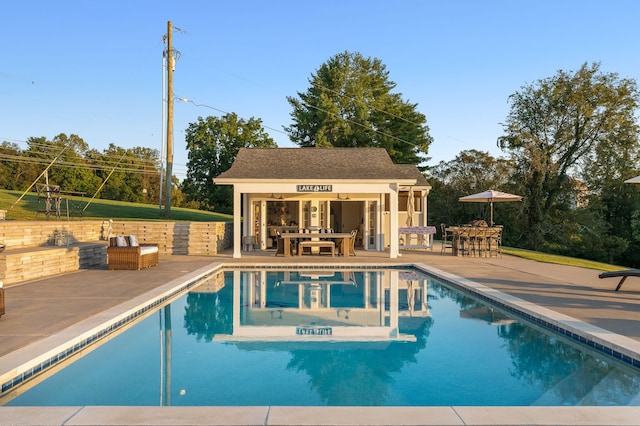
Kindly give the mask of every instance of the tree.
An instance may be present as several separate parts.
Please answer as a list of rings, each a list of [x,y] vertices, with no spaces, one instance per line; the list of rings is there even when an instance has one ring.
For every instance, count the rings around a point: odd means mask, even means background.
[[[89,151],[87,155],[91,158],[92,163],[99,169],[98,174],[104,183],[100,192],[101,198],[124,201],[143,203],[158,203],[160,191],[159,184],[160,173],[159,168],[160,163],[158,150],[144,147],[136,147],[125,149],[111,144],[101,154],[96,151]]]
[[[441,223],[456,224],[468,222],[473,219],[485,218],[488,222],[488,205],[484,203],[462,203],[457,200],[463,196],[491,189],[501,190],[512,193],[513,183],[509,180],[514,167],[512,161],[502,158],[494,158],[488,152],[473,150],[462,151],[452,160],[448,162],[443,161],[431,168],[429,180],[432,187],[429,197],[429,222],[437,224]],[[519,207],[516,203],[504,203],[509,205],[500,206],[494,218],[508,230],[508,235],[511,240],[514,235],[519,235],[515,226],[515,215],[511,214]]]
[[[415,164],[428,160],[425,156],[432,141],[426,122],[425,116],[417,111],[417,105],[402,100],[401,93],[391,93],[396,84],[388,79],[388,71],[379,59],[364,58],[360,53],[344,52],[331,58],[319,68],[309,81],[311,85],[305,93],[298,93],[299,98],[286,97],[293,108],[291,115],[294,123],[285,129],[293,142],[302,147],[376,147],[385,148],[394,162],[398,163]]]
[[[90,149],[87,143],[79,136],[60,133],[50,141],[43,137],[30,137],[27,141],[27,149],[21,151],[16,144],[5,142],[0,145],[0,188],[25,190],[35,184],[45,182],[43,171],[47,169],[46,178],[50,184],[59,186],[62,191],[71,191],[84,192],[92,197],[100,187],[100,193],[104,198],[122,201],[157,203],[160,195],[159,180],[159,154],[157,150],[144,147],[125,149],[112,144],[102,153],[94,149]],[[177,199],[181,198],[180,189],[174,189]]]
[[[264,130],[260,119],[251,118],[247,121],[241,119],[234,113],[229,113],[219,118],[210,116],[205,119],[198,117],[197,123],[191,123],[187,129],[185,137],[188,151],[187,176],[182,185],[182,191],[186,198],[186,203],[198,203],[201,209],[231,214],[233,210],[232,189],[227,186],[213,185],[212,179],[230,168],[240,148],[245,147],[259,147],[272,148],[277,146]]]
[[[98,173],[102,180],[103,185],[100,191],[100,198],[114,200],[136,202],[139,200],[137,193],[141,190],[135,182],[131,182],[128,175],[131,170],[128,163],[126,150],[113,144],[109,144],[108,148],[104,150],[102,154],[92,153],[97,156],[94,159],[95,164],[100,168]]]
[[[629,129],[625,129],[621,134],[612,133],[611,137],[617,143],[600,144],[586,162],[582,178],[589,188],[593,188],[589,202],[588,209],[593,211],[593,216],[598,215],[606,225],[605,229],[607,233],[606,237],[600,240],[603,252],[598,260],[634,267],[640,266],[640,234],[634,231],[635,216],[640,212],[640,193],[636,185],[625,184],[624,180],[639,174],[640,145],[637,139],[637,127],[635,123],[629,123]]]
[[[573,176],[581,176],[588,161],[596,156],[597,150],[614,151],[636,139],[634,112],[638,105],[638,96],[635,81],[621,78],[615,73],[602,73],[598,62],[590,66],[585,63],[576,73],[561,71],[554,76],[523,87],[520,91],[510,96],[510,111],[503,126],[505,134],[498,139],[498,145],[509,152],[516,164],[516,175],[522,184],[527,222],[528,247],[543,250],[546,238],[559,234],[558,222],[563,220],[570,208],[572,185],[567,185]]]
[[[51,143],[44,137],[31,137],[27,139],[27,149],[22,151],[22,162],[24,162],[24,167],[22,177],[22,184],[20,188],[25,190],[34,184],[36,180],[47,166],[55,157],[57,154],[50,153],[49,150]]]
[[[158,150],[145,147],[135,147],[129,150],[133,157],[135,166],[140,172],[141,184],[143,197],[143,201],[147,203],[156,204],[159,202],[160,189],[160,159]],[[172,204],[179,205],[179,202],[174,202],[172,194]]]
[[[440,180],[447,185],[449,189],[456,193],[456,197],[462,196],[491,189],[504,189],[504,185],[508,185],[513,165],[511,161],[500,158],[496,159],[487,152],[472,149],[461,151],[452,161],[446,162],[441,162],[431,169],[431,175]]]
[[[5,141],[0,146],[0,188],[12,190],[24,189],[28,187],[30,183],[25,180],[25,175],[29,175],[35,171],[35,167],[31,164],[24,161],[26,160],[17,144]]]
[[[28,185],[32,185],[44,170],[48,167],[47,174],[48,182],[53,185],[58,185],[62,191],[77,191],[91,193],[100,186],[100,179],[96,176],[91,164],[85,160],[85,153],[89,151],[87,143],[77,135],[72,134],[68,136],[62,132],[50,141],[43,137],[27,139],[28,148],[24,152],[24,157],[33,165],[25,175],[29,180]],[[44,179],[40,178],[40,183],[44,183]]]
[[[84,192],[92,195],[100,185],[101,181],[96,175],[90,164],[85,159],[85,154],[89,149],[88,144],[81,138],[77,135],[73,134],[69,136],[63,133],[55,136],[52,142],[52,154],[55,159],[56,149],[60,155],[54,166],[50,168],[49,175],[50,183],[59,185],[61,190]]]

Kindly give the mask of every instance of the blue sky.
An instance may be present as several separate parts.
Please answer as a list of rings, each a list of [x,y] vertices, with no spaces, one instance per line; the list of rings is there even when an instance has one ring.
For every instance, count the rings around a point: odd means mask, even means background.
[[[281,129],[291,124],[291,107],[285,98],[307,90],[310,76],[331,57],[346,50],[381,59],[404,100],[419,104],[417,109],[425,115],[434,141],[429,150],[430,164],[452,160],[461,150],[478,149],[499,157],[502,153],[495,145],[508,111],[508,96],[527,84],[555,75],[558,70],[575,71],[585,62],[601,62],[601,70],[637,80],[640,76],[640,2],[633,0],[512,0],[368,1],[328,0],[323,2],[289,1],[208,1],[202,0],[156,1],[2,0],[0,7],[3,58],[0,62],[0,141],[16,142],[22,147],[29,136],[52,138],[60,133],[75,134],[100,151],[111,143],[125,148],[140,146],[161,149],[162,121],[162,54],[168,21],[172,21],[174,48],[181,52],[174,75],[174,95],[205,106],[176,102],[174,112],[174,175],[185,178],[187,157],[183,131],[200,116],[222,115],[218,110],[261,119],[267,131],[280,147],[295,147]]]

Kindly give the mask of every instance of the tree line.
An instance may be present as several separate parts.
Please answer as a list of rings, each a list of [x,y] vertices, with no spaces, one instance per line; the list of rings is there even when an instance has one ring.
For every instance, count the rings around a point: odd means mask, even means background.
[[[400,93],[394,93],[395,83],[389,80],[386,68],[380,60],[364,57],[357,53],[344,52],[331,58],[312,74],[306,91],[287,98],[292,108],[292,124],[285,128],[292,142],[301,147],[381,147],[386,149],[395,163],[419,164],[432,186],[428,206],[428,221],[432,224],[461,224],[474,219],[487,218],[488,205],[460,203],[458,197],[492,189],[523,195],[522,203],[502,203],[494,212],[495,222],[505,225],[504,243],[512,246],[630,266],[640,263],[640,189],[623,181],[640,173],[638,130],[636,119],[639,99],[636,81],[602,70],[600,63],[584,63],[575,71],[559,70],[556,74],[522,86],[508,98],[510,109],[502,125],[503,134],[495,142],[505,155],[495,159],[489,153],[473,149],[462,151],[453,160],[426,167],[428,148],[433,141],[424,115]],[[187,133],[190,161],[186,184],[190,186],[188,193],[200,202],[231,206],[230,188],[210,186],[211,179],[229,167],[240,146],[276,146],[270,138],[254,130],[255,137],[247,137],[247,129],[241,132],[242,140],[234,137],[235,145],[229,142],[226,126],[239,122],[235,115],[198,121]]]
[[[638,94],[636,82],[613,73],[602,72],[600,63],[584,64],[576,71],[559,70],[557,74],[523,86],[509,97],[510,111],[502,124],[503,134],[496,143],[506,155],[495,159],[486,152],[474,150],[462,151],[453,161],[441,162],[430,170],[430,181],[433,187],[430,205],[432,220],[438,222],[462,222],[486,206],[472,206],[456,202],[458,197],[491,188],[524,196],[523,203],[501,204],[495,211],[496,222],[506,224],[505,244],[540,251],[636,267],[639,263],[640,243],[640,189],[623,181],[636,176],[640,167],[639,158],[638,127],[635,115],[638,109]]]
[[[67,135],[62,133],[49,140],[44,137],[31,137],[26,142],[26,148],[22,148],[17,143],[4,141],[0,146],[0,187],[4,189],[24,191],[33,187],[35,183],[47,183],[59,186],[62,191],[79,192],[88,196],[106,199],[142,203],[158,203],[160,193],[160,173],[161,167],[158,150],[142,147],[136,147],[127,149],[111,144],[102,152],[90,148],[87,142],[77,135]],[[179,188],[176,186],[176,206],[182,201]]]
[[[505,155],[496,158],[483,151],[471,149],[460,152],[455,159],[427,167],[429,145],[433,142],[426,119],[416,104],[404,100],[381,60],[350,52],[343,52],[330,58],[311,75],[307,90],[286,98],[292,108],[290,126],[283,128],[294,143],[301,147],[384,147],[396,164],[418,164],[432,186],[428,208],[429,224],[458,224],[487,216],[488,205],[458,202],[459,197],[490,189],[523,195],[522,203],[502,203],[494,209],[494,221],[505,226],[503,244],[636,267],[640,260],[640,189],[622,182],[640,173],[640,148],[636,118],[639,100],[636,81],[602,70],[599,63],[585,63],[575,71],[559,70],[556,74],[522,86],[508,98],[510,109],[502,125],[503,134],[495,142]],[[49,179],[63,188],[94,194],[100,187],[99,197],[127,201],[157,203],[160,192],[160,164],[157,151],[146,148],[123,149],[112,145],[101,153],[91,149],[79,136],[60,134],[51,141],[40,138],[30,138],[25,151],[6,141],[0,148],[0,186],[9,189],[22,189],[36,178],[46,163],[59,155],[49,174]],[[187,176],[182,183],[174,179],[172,204],[232,214],[232,188],[212,184],[212,179],[229,168],[241,147],[277,147],[257,118],[244,119],[231,112],[219,117],[199,117],[186,128],[185,140],[188,153]]]

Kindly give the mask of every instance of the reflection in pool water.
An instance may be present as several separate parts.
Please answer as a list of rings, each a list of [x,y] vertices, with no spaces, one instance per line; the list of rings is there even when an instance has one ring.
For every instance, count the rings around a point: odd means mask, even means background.
[[[228,336],[222,335],[213,337],[218,340],[241,341],[271,341],[284,340],[290,342],[310,341],[316,343],[324,340],[354,342],[359,341],[377,341],[416,340],[415,334],[402,334],[399,329],[399,318],[407,317],[426,318],[430,316],[425,297],[427,293],[427,277],[394,270],[373,272],[333,271],[329,270],[311,271],[285,271],[280,274],[258,271],[241,273],[237,270],[234,277],[234,314],[232,331]]]
[[[612,360],[596,357],[554,335],[541,332],[427,276],[395,269],[365,270],[252,270],[232,270],[211,277],[198,287],[39,384],[17,396],[6,405],[384,405],[442,406],[466,405],[637,405],[640,391],[640,372]]]

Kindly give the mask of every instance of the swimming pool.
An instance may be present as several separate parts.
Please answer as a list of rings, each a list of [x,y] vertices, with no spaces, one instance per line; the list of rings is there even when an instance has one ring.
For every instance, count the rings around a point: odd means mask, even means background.
[[[21,392],[5,405],[327,405],[338,406],[371,405],[389,406],[512,405],[637,405],[640,391],[640,371],[566,340],[562,336],[539,330],[440,281],[411,269],[269,269],[236,269],[211,276],[175,300],[31,388]]]

